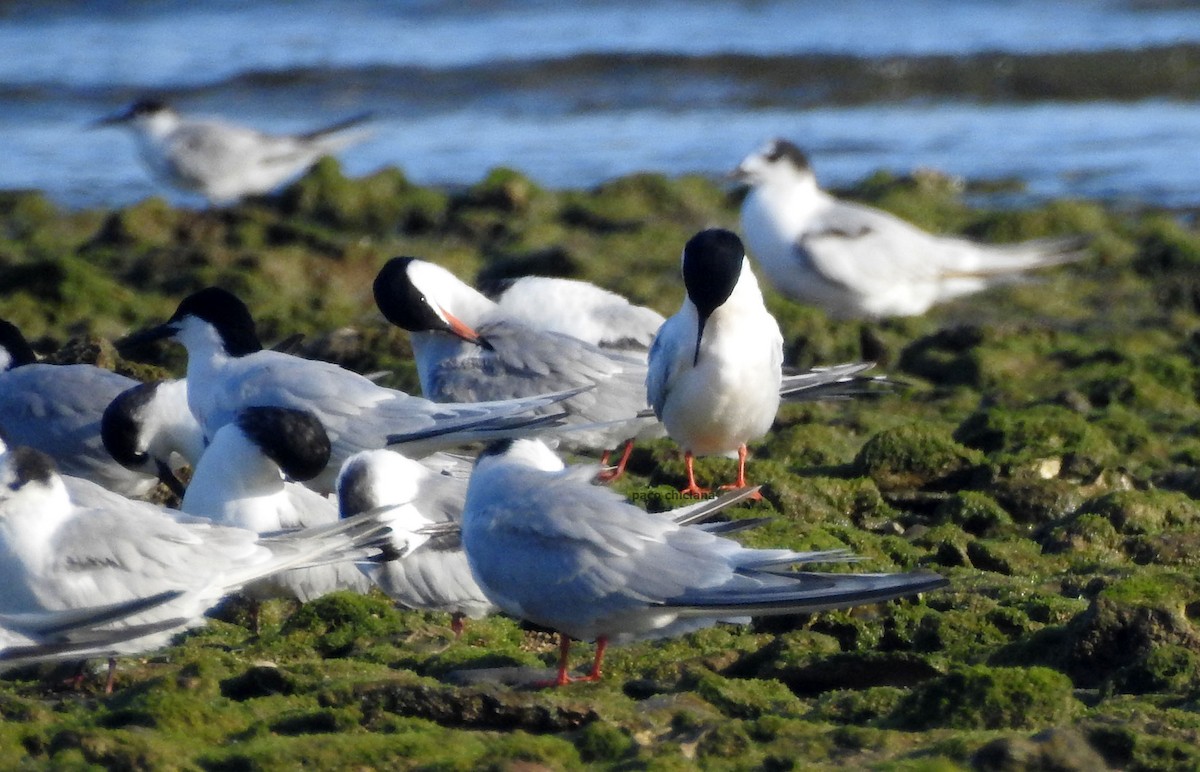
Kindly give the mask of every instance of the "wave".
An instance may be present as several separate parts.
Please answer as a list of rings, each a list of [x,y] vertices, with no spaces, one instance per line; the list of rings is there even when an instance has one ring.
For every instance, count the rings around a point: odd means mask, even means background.
[[[568,57],[443,68],[379,65],[251,71],[211,83],[154,89],[154,95],[178,101],[243,95],[285,100],[382,104],[401,114],[427,114],[468,109],[518,113],[567,114],[614,110],[698,110],[742,106],[753,109],[796,108],[930,101],[968,101],[984,103],[1026,103],[1042,101],[1132,101],[1148,99],[1189,100],[1200,98],[1200,45],[1185,44],[1154,48],[1038,54],[986,53],[956,56],[862,57],[839,55],[770,55],[722,54],[699,56],[641,53],[588,53]],[[113,104],[144,94],[146,89],[126,84],[80,87],[62,83],[0,84],[0,101],[66,100]]]

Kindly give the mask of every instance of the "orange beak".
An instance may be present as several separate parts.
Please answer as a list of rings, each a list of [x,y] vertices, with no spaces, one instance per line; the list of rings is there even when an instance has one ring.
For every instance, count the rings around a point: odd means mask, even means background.
[[[466,341],[480,345],[484,345],[485,341],[472,328],[444,309],[439,309],[449,325],[454,334]]]

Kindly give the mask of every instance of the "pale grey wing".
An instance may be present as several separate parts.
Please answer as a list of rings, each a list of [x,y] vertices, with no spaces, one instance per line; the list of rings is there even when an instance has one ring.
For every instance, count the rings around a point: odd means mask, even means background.
[[[571,415],[590,422],[612,421],[634,417],[646,405],[642,388],[646,365],[638,358],[604,350],[569,336],[537,330],[509,320],[497,320],[480,324],[475,330],[491,346],[474,356],[446,362],[439,366],[431,385],[439,400],[470,402],[513,399],[589,386],[593,387],[563,401],[561,405]]]
[[[296,528],[306,528],[336,522],[338,515],[336,504],[330,499],[311,490],[298,483],[290,482],[284,488],[288,505],[286,513],[291,519],[281,518],[281,525],[283,529]]]
[[[242,530],[191,523],[179,523],[166,516],[148,517],[142,512],[83,511],[59,531],[50,548],[55,556],[52,570],[44,585],[30,588],[47,607],[84,606],[135,599],[175,590],[189,592],[206,589],[234,566],[264,560],[267,553],[256,544],[256,534]]]
[[[687,325],[683,318],[677,315],[670,318],[660,328],[650,351],[645,385],[647,399],[657,418],[661,419],[666,400],[681,367],[685,366],[688,361],[686,354],[689,347],[694,350],[695,340],[688,341]]]
[[[0,426],[11,445],[26,445],[46,453],[54,459],[63,473],[86,478],[127,493],[138,493],[153,484],[150,476],[124,469],[111,456],[103,446],[100,434],[100,421],[109,402],[138,382],[119,374],[89,365],[64,365],[30,364],[0,374]]]
[[[192,186],[201,187],[209,180],[230,175],[240,175],[244,173],[246,165],[293,157],[297,150],[297,143],[290,138],[267,135],[246,127],[214,121],[194,121],[183,124],[169,136],[166,159],[170,173]],[[288,163],[296,164],[294,159]]]
[[[479,513],[472,512],[464,525],[464,540],[473,570],[487,593],[506,611],[567,632],[588,630],[594,620],[653,605],[693,588],[723,581],[732,571],[723,553],[740,547],[698,529],[681,529],[668,518],[638,509],[610,490],[582,483],[572,477],[522,470],[506,475],[506,484],[493,487],[489,501],[479,502]]]
[[[473,618],[479,618],[493,611],[495,607],[475,580],[465,553],[460,547],[453,546],[457,539],[440,538],[428,542],[413,553],[400,559],[364,567],[363,571],[390,597],[409,608],[461,613]]]
[[[64,638],[48,642],[16,641],[5,642],[0,634],[0,659],[0,671],[40,663],[87,659],[111,656],[123,653],[119,645],[133,640],[168,632],[185,626],[190,619],[168,617],[162,620],[117,628],[89,629],[74,632]]]
[[[944,241],[887,212],[857,203],[836,201],[816,212],[793,248],[825,281],[853,292],[867,294],[886,293],[897,285],[937,281],[944,271]]]

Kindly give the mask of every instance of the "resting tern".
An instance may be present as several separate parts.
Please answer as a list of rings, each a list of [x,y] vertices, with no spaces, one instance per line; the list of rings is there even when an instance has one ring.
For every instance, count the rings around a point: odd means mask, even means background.
[[[390,322],[409,331],[423,394],[437,401],[462,401],[507,399],[566,389],[595,386],[560,403],[577,429],[563,433],[563,439],[578,447],[607,449],[635,437],[661,436],[662,429],[646,411],[647,405],[642,387],[645,370],[644,353],[607,350],[565,334],[529,326],[506,313],[500,306],[438,265],[407,256],[389,259],[374,280],[374,296],[379,309]]]
[[[134,133],[143,159],[153,174],[163,182],[185,191],[202,195],[212,204],[230,203],[250,195],[267,193],[308,169],[320,158],[365,140],[371,133],[360,126],[371,117],[360,115],[319,130],[297,135],[271,135],[225,121],[187,118],[162,101],[145,99],[136,102],[123,112],[101,120],[97,125],[127,127]]]
[[[0,602],[0,614],[24,614],[73,610],[149,598],[164,592],[179,592],[178,598],[119,621],[118,627],[156,623],[168,619],[182,620],[178,625],[113,645],[113,653],[136,653],[161,646],[176,631],[202,623],[202,613],[243,585],[285,569],[316,562],[366,546],[386,529],[368,517],[277,537],[263,537],[243,529],[223,527],[131,499],[116,508],[83,507],[73,502],[50,457],[27,447],[11,447],[0,459],[0,572],[5,590]],[[114,673],[110,662],[109,687]]]
[[[124,391],[136,385],[139,381],[90,364],[57,365],[40,363],[19,330],[9,322],[0,320],[0,424],[10,444],[30,446],[50,455],[65,473],[89,479],[124,495],[141,496],[150,492],[158,482],[157,469],[130,470],[117,463],[104,448],[101,437],[101,419],[110,402]]]
[[[229,423],[218,430],[197,464],[179,509],[186,514],[207,519],[217,524],[268,534],[330,524],[339,520],[336,503],[298,483],[324,471],[330,452],[330,442],[317,417],[307,411],[275,407],[246,407]],[[257,600],[284,595],[305,602],[340,589],[366,593],[372,584],[351,561],[335,561],[323,565],[292,569],[279,573],[246,588],[246,594]]]
[[[423,530],[435,525],[458,526],[461,522],[468,481],[461,477],[437,473],[420,463],[390,450],[382,449],[360,452],[347,460],[338,477],[337,493],[339,512],[345,517],[376,510],[380,520],[391,527],[390,539],[393,554],[400,555],[399,559],[359,563],[360,569],[385,593],[407,608],[441,611],[452,614],[452,626],[456,635],[461,634],[463,617],[479,619],[495,611],[495,607],[479,587],[470,571],[457,528],[436,536],[422,535]]]
[[[688,482],[684,494],[697,495],[708,492],[695,482],[693,456],[738,452],[738,477],[731,487],[746,487],[745,468],[747,442],[767,434],[781,402],[783,342],[777,322],[768,312],[739,238],[729,230],[711,229],[696,234],[685,245],[682,257],[682,273],[687,293],[679,311],[662,325],[650,352],[646,386],[648,400],[670,436],[684,448]]]
[[[504,612],[560,632],[560,657],[556,685],[567,684],[570,638],[597,642],[596,654],[590,674],[580,680],[599,680],[605,645],[647,638],[674,636],[722,621],[744,622],[750,616],[804,613],[882,601],[945,586],[945,579],[930,573],[889,574],[791,573],[785,568],[795,564],[851,560],[847,553],[750,549],[700,528],[680,525],[667,516],[648,514],[609,489],[590,484],[592,469],[563,468],[560,460],[539,440],[499,441],[480,454],[468,488],[461,536],[473,573],[486,593]]]
[[[1080,260],[1087,239],[1076,237],[1042,239],[1008,245],[979,244],[961,238],[931,234],[887,212],[858,203],[842,201],[820,189],[805,154],[791,142],[777,138],[744,159],[732,174],[752,187],[741,208],[741,226],[749,247],[771,284],[788,298],[818,306],[837,318],[872,318],[921,315],[935,304],[1018,279],[1027,270]]]
[[[167,322],[118,342],[119,346],[127,347],[165,337],[182,343],[188,351],[187,378],[188,404],[210,441],[220,427],[233,421],[242,408],[250,406],[278,406],[311,411],[320,421],[331,439],[332,451],[327,467],[305,484],[321,493],[332,493],[339,468],[352,453],[394,444],[414,457],[466,442],[512,436],[547,421],[530,414],[562,398],[564,394],[531,396],[524,399],[466,404],[439,404],[377,385],[367,378],[332,363],[306,359],[261,347],[250,312],[238,298],[226,290],[210,286],[185,298]]]

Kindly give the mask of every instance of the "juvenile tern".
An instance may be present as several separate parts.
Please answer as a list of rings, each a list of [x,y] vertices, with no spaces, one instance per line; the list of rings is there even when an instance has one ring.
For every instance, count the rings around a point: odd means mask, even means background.
[[[315,131],[293,135],[274,135],[220,120],[186,118],[162,101],[145,99],[134,103],[125,111],[101,120],[97,125],[126,127],[134,133],[143,159],[153,174],[163,182],[185,191],[202,195],[212,204],[226,204],[251,195],[267,193],[308,169],[320,158],[365,140],[371,132],[361,127],[371,116],[359,115]]]
[[[0,319],[0,424],[10,444],[33,447],[52,456],[64,473],[88,479],[124,495],[141,497],[153,489],[159,481],[154,470],[130,470],[117,463],[105,449],[101,437],[101,419],[109,403],[121,393],[137,384],[136,380],[90,364],[57,365],[40,363],[18,328]]]
[[[530,326],[510,316],[503,308],[438,265],[408,256],[389,259],[374,280],[374,294],[377,306],[390,322],[409,331],[423,394],[437,401],[462,401],[510,399],[566,389],[594,386],[560,403],[569,414],[568,424],[585,428],[563,433],[563,439],[574,446],[605,450],[636,437],[661,436],[662,429],[648,413],[642,384],[645,376],[645,353],[607,350],[566,334]]]
[[[805,153],[790,142],[777,138],[743,160],[733,175],[752,187],[741,208],[741,226],[751,252],[773,286],[788,298],[820,307],[835,318],[872,318],[921,315],[935,304],[1015,280],[1025,271],[1071,262],[1082,258],[1086,239],[1080,237],[1050,238],[1005,245],[982,244],[956,237],[931,234],[887,212],[858,203],[840,200],[819,188]]]
[[[333,446],[328,466],[305,484],[321,493],[332,493],[339,468],[352,453],[393,444],[415,457],[466,442],[512,436],[547,421],[532,414],[566,395],[537,395],[523,399],[465,404],[440,404],[380,386],[365,377],[337,365],[262,349],[249,310],[235,295],[214,286],[185,297],[169,321],[117,343],[126,348],[165,337],[182,343],[188,351],[187,378],[188,404],[209,440],[221,426],[233,421],[242,408],[250,406],[276,406],[312,411],[324,427]]]
[[[173,627],[114,644],[113,654],[142,652],[163,645],[175,631],[202,623],[202,613],[243,585],[284,569],[328,559],[333,555],[369,545],[385,528],[367,517],[278,537],[262,537],[252,532],[174,515],[149,503],[129,500],[120,508],[88,508],[73,503],[49,456],[27,447],[11,447],[0,459],[0,573],[5,591],[0,599],[0,614],[25,614],[73,610],[149,598],[164,592],[180,592],[177,598],[115,623],[118,627],[155,623],[170,619],[183,620]],[[109,685],[110,690],[114,666],[110,661]]]
[[[675,636],[723,621],[745,622],[750,616],[803,613],[877,602],[943,587],[947,581],[931,573],[882,574],[794,573],[785,570],[790,565],[851,560],[847,553],[751,549],[703,529],[676,524],[671,517],[645,513],[609,489],[589,484],[593,470],[563,469],[560,461],[540,440],[499,441],[481,453],[468,487],[461,537],[474,575],[488,596],[507,613],[560,632],[560,656],[556,684],[599,679],[605,645],[647,638]],[[590,673],[580,680],[567,675],[570,638],[597,642],[596,653]]]
[[[738,453],[738,477],[731,487],[746,487],[745,469],[747,442],[767,434],[779,408],[782,383],[782,336],[775,320],[768,312],[739,238],[729,230],[711,229],[696,234],[685,245],[682,257],[682,271],[686,294],[680,310],[661,326],[650,353],[646,385],[648,400],[670,436],[684,448],[688,483],[682,492],[695,496],[708,492],[696,483],[693,466],[694,455]]]

